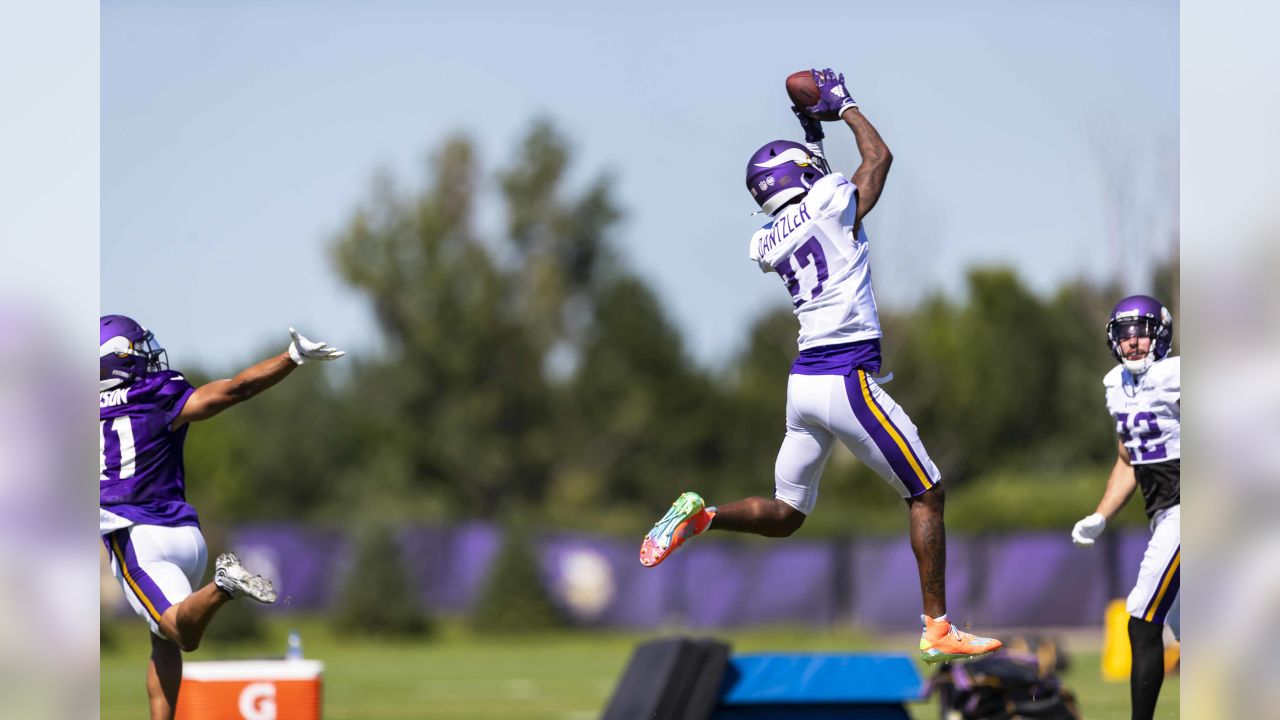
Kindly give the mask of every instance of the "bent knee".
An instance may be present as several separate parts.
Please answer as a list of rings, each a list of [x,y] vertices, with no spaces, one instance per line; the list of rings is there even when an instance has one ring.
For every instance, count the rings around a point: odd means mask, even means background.
[[[924,508],[935,511],[941,511],[945,503],[945,491],[941,483],[937,483],[922,493],[906,498],[908,506],[919,505]]]
[[[794,508],[784,503],[779,503],[780,507],[779,511],[774,523],[774,537],[788,537],[795,533],[803,524],[806,518],[805,514]]]
[[[167,628],[162,626],[161,629],[162,636],[153,636],[153,647],[157,642],[169,644],[172,647],[183,652],[192,652],[198,649],[200,645],[200,638],[191,639],[185,638],[174,628]]]
[[[945,491],[941,482],[933,485],[918,497],[919,499],[927,504],[934,505],[941,507],[945,500]]]
[[[179,650],[185,653],[193,652],[199,648],[200,644],[200,639],[188,640],[179,636],[166,638]]]
[[[1131,616],[1127,628],[1131,648],[1135,655],[1145,654],[1162,654],[1164,650],[1163,637],[1164,625]]]
[[[162,626],[158,633],[154,632],[151,635],[151,653],[152,657],[162,656],[167,657],[177,657],[183,652],[190,652],[198,648],[200,642],[191,643],[184,641],[178,633]]]

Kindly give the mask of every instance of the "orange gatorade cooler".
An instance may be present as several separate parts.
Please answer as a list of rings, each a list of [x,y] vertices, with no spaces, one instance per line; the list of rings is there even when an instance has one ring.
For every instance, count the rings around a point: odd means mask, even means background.
[[[184,663],[182,684],[175,716],[177,720],[318,720],[321,716],[322,679],[323,663],[313,660],[283,660],[212,661]]]

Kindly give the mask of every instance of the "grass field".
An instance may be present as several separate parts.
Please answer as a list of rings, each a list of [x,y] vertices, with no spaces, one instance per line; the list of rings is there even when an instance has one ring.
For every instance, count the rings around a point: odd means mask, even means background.
[[[231,645],[208,643],[189,660],[236,659],[282,654],[290,626],[301,631],[306,656],[325,661],[324,709],[327,720],[585,720],[599,716],[635,644],[656,634],[566,632],[522,638],[480,638],[457,627],[446,627],[431,641],[391,642],[333,636],[322,620],[269,623],[267,637],[262,643]],[[142,622],[117,621],[111,627],[112,642],[101,653],[101,703],[103,720],[134,720],[147,717],[143,677],[149,645]],[[715,634],[733,645],[734,652],[910,650],[867,635],[845,630],[827,632],[808,628],[775,628]],[[1103,683],[1098,676],[1098,652],[1067,649],[1075,665],[1063,679],[1077,694],[1088,720],[1122,720],[1129,717],[1127,683]],[[1179,681],[1175,675],[1164,684],[1158,718],[1178,718]],[[916,704],[911,710],[916,720],[937,720],[937,702]]]

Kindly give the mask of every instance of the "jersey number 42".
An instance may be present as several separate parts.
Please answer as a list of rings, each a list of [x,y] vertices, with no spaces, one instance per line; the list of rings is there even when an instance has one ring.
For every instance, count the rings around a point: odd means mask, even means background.
[[[1148,462],[1164,459],[1168,454],[1163,442],[1150,445],[1150,441],[1160,438],[1162,434],[1157,422],[1157,416],[1151,412],[1140,412],[1135,414],[1121,413],[1116,414],[1117,431],[1124,445],[1134,455],[1133,460],[1140,462]]]

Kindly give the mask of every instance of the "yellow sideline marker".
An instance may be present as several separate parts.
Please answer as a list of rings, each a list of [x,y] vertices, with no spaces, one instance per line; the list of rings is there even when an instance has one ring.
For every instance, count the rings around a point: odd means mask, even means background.
[[[1124,599],[1116,599],[1107,604],[1105,613],[1104,642],[1101,659],[1101,671],[1103,679],[1107,681],[1128,681],[1131,669],[1131,650],[1128,635],[1128,624],[1129,616]]]
[[[1101,671],[1103,679],[1107,681],[1125,681],[1129,678],[1132,660],[1127,628],[1129,617],[1124,599],[1115,599],[1108,604],[1105,612],[1104,643],[1101,658]],[[1164,656],[1164,666],[1166,674],[1170,674],[1178,669],[1180,661],[1180,643],[1167,641]]]

